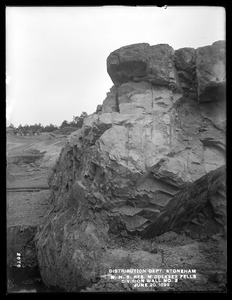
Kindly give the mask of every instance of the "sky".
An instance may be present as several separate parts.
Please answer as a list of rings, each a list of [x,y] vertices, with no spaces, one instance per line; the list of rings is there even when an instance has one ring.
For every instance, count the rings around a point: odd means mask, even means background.
[[[107,72],[106,61],[110,53],[120,47],[136,43],[148,43],[152,45],[163,43],[168,44],[176,50],[183,47],[191,47],[196,48],[212,44],[218,40],[225,40],[225,23],[226,13],[224,7],[190,6],[167,6],[163,7],[149,6],[142,6],[132,7],[128,6],[70,7],[50,7],[46,6],[38,7],[14,7],[6,6],[6,115],[7,125],[13,122],[14,126],[39,123],[46,125],[52,124],[60,126],[64,120],[72,121],[74,116],[80,116],[83,111],[89,114],[94,113],[98,104],[102,104],[113,84]]]

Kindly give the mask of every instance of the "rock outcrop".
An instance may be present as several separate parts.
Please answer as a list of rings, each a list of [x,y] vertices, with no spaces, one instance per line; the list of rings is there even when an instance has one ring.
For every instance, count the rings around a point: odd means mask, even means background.
[[[196,52],[196,65],[198,85],[198,93],[200,101],[215,101],[225,98],[225,85],[226,81],[225,66],[225,41],[218,41],[209,46],[198,48]]]
[[[114,84],[98,112],[85,118],[82,128],[71,134],[68,144],[63,148],[49,178],[49,183],[52,192],[54,207],[53,211],[44,223],[37,235],[38,258],[43,280],[48,285],[57,285],[74,292],[77,286],[85,286],[95,281],[98,275],[114,265],[125,268],[128,253],[118,253],[107,248],[110,234],[137,234],[145,238],[157,236],[169,230],[179,231],[188,223],[203,215],[204,220],[212,218],[217,225],[215,231],[226,226],[225,173],[225,133],[226,129],[225,98],[225,42],[219,41],[210,46],[198,48],[183,48],[175,51],[169,45],[163,44],[154,46],[144,43],[123,47],[111,53],[107,60],[107,70]]]

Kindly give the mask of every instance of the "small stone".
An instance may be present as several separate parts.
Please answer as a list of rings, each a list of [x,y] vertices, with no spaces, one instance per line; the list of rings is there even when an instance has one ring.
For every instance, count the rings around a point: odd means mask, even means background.
[[[153,249],[149,252],[157,254],[158,253],[158,249],[156,248],[151,248]]]
[[[150,250],[151,247],[149,245],[145,245],[144,247],[143,245],[143,250],[146,251],[150,252],[151,248]]]
[[[121,232],[121,236],[126,237],[128,236],[128,234],[126,230],[124,230]]]

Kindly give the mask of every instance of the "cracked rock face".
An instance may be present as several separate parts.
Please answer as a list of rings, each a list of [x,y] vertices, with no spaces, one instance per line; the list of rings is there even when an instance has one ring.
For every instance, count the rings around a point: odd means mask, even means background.
[[[144,43],[142,44],[138,44],[126,46],[119,49],[111,53],[107,59],[107,70],[113,82],[117,86],[123,83],[131,81],[137,82],[141,81],[145,81],[149,82],[153,84],[162,85],[168,85],[172,82],[175,82],[175,75],[173,72],[173,59],[172,59],[174,51],[172,47],[167,44],[162,44],[151,46],[148,44]]]
[[[198,92],[200,102],[211,101],[215,101],[225,98],[225,87],[226,83],[225,64],[225,41],[218,41],[209,46],[198,48],[196,51],[196,66],[198,85]]]
[[[42,278],[50,285],[58,285],[68,290],[75,290],[76,285],[85,285],[97,276],[95,270],[103,266],[109,266],[113,258],[110,250],[103,255],[102,248],[107,247],[108,233],[118,234],[122,231],[147,237],[157,236],[169,230],[181,230],[184,225],[201,214],[208,218],[207,211],[211,211],[210,216],[222,227],[226,225],[225,174],[225,131],[226,117],[224,92],[225,88],[225,42],[219,41],[210,46],[198,48],[183,48],[175,51],[168,45],[164,44],[153,46],[146,44],[137,44],[123,47],[111,53],[107,60],[107,70],[114,84],[103,103],[100,111],[85,118],[82,128],[71,134],[69,142],[62,150],[49,178],[49,182],[53,197],[54,209],[37,235],[38,260],[40,265]],[[61,271],[68,268],[69,275]]]

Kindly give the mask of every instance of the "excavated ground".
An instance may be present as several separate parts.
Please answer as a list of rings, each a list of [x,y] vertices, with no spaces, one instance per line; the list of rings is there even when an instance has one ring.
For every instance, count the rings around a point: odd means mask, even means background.
[[[60,152],[61,148],[67,140],[65,136],[59,136],[53,137],[49,134],[44,136],[30,137],[8,137],[7,142],[8,161],[7,172],[7,220],[8,266],[9,270],[8,285],[8,292],[33,292],[45,292],[46,288],[41,281],[36,260],[36,251],[33,239],[37,228],[43,221],[52,208],[49,197],[50,193],[47,182],[47,177],[49,172]],[[122,268],[130,268],[131,264],[130,256],[143,255],[148,257],[152,254],[154,258],[154,264],[150,268],[171,269],[196,269],[196,279],[181,279],[165,287],[158,284],[150,288],[136,287],[130,283],[123,283],[119,280],[111,279],[106,276],[99,276],[98,280],[92,286],[80,291],[85,292],[131,292],[146,291],[157,292],[161,291],[168,292],[200,291],[215,292],[226,292],[227,254],[227,242],[225,236],[204,231],[197,226],[193,226],[180,233],[168,232],[158,237],[147,240],[134,236],[129,236],[125,230],[118,235],[110,235],[111,242],[108,247],[120,255],[120,250],[128,252],[128,263]],[[28,268],[34,268],[35,272],[28,272],[24,277],[16,267],[16,255],[17,251],[22,251],[27,259],[22,259],[22,264],[24,271]],[[17,278],[21,276],[21,281]]]
[[[7,260],[8,282],[8,292],[26,292],[45,291],[46,289],[41,280],[38,268],[34,238],[37,228],[42,222],[50,207],[50,193],[47,178],[51,168],[54,164],[59,154],[62,147],[67,140],[67,136],[46,134],[38,136],[7,136],[7,179],[6,204],[7,210],[6,214],[7,218]],[[21,253],[21,268],[17,268],[17,253]]]
[[[19,137],[11,136],[7,137],[7,227],[14,226],[36,226],[40,224],[49,206],[49,187],[47,182],[47,178],[51,168],[54,164],[59,154],[62,147],[67,141],[67,136],[53,136],[49,134],[44,135]]]

